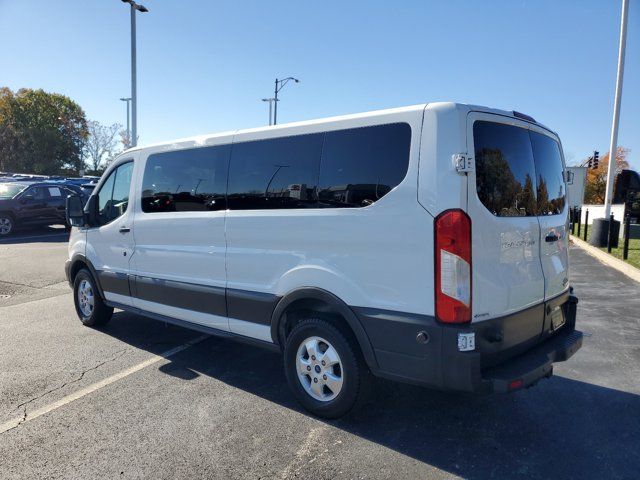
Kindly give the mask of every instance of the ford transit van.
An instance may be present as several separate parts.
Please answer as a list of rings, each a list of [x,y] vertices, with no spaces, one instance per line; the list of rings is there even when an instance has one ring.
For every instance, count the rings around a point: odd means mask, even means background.
[[[282,351],[287,381],[299,402],[316,415],[335,419],[356,406],[374,376],[446,390],[473,392],[509,392],[527,387],[552,374],[553,364],[570,358],[582,345],[582,334],[575,328],[577,300],[569,283],[568,210],[563,153],[558,134],[521,113],[453,103],[432,103],[409,107],[195,137],[127,150],[109,166],[84,209],[74,196],[67,200],[68,221],[73,224],[66,270],[80,322],[94,328],[105,324],[117,308],[212,334],[234,337]]]

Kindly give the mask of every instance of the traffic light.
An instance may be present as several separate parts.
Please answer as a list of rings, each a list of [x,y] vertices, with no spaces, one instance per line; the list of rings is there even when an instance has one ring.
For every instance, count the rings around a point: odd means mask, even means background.
[[[599,153],[598,151],[594,151],[593,158],[593,163],[592,161],[593,167],[591,168],[596,169],[597,169],[599,164]],[[590,165],[591,167],[591,163],[590,161]]]
[[[588,167],[589,169],[593,168],[592,165],[592,157],[589,157],[588,160]]]

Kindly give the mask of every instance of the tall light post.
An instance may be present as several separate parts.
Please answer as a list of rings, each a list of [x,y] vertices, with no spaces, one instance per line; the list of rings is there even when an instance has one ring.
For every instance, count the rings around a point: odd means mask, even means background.
[[[138,4],[133,0],[120,0],[124,3],[128,3],[130,5],[131,31],[131,146],[134,147],[137,145],[137,83],[136,60],[136,12],[145,13],[149,11],[145,6]]]
[[[277,123],[277,116],[278,94],[287,83],[292,80],[296,83],[298,83],[301,81],[299,79],[292,77],[288,77],[284,79],[275,78],[274,101],[274,107],[273,124],[276,125]]]
[[[272,124],[272,114],[273,104],[276,100],[276,99],[272,97],[273,98],[263,98],[262,101],[264,102],[268,102],[269,104],[269,126],[273,125]]]
[[[628,0],[622,0],[622,7],[620,37],[617,74],[614,102],[614,108],[611,133],[605,197],[605,201],[604,218],[598,218],[593,220],[589,243],[594,246],[601,247],[607,246],[610,253],[611,243],[615,244],[617,239],[613,238],[617,229],[619,229],[621,219],[617,220],[610,218],[616,160],[618,129],[621,103],[621,99],[625,57],[626,35],[628,12]]]
[[[128,144],[126,146],[128,149],[131,145],[131,141],[130,120],[130,103],[132,99],[130,97],[128,98],[120,98],[120,100],[126,102],[126,124],[127,140]]]
[[[612,199],[614,178],[616,159],[618,130],[623,79],[624,70],[626,39],[627,22],[628,16],[628,0],[622,0],[622,8],[620,38],[618,64],[613,116],[609,155],[609,161],[607,177],[607,182],[605,198],[605,220],[609,220]]]

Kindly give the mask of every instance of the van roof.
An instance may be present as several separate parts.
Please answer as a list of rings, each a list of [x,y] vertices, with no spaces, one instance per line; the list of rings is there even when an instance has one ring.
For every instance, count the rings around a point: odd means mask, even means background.
[[[354,119],[422,111],[426,108],[436,110],[448,110],[477,111],[512,117],[515,117],[514,112],[476,105],[450,102],[432,102],[394,108],[369,111],[365,112],[286,123],[270,126],[264,126],[226,131],[187,137],[161,142],[139,146],[126,150],[123,154],[154,147],[188,145],[205,145],[207,140],[219,137],[229,136],[241,133],[258,133],[262,131],[270,131],[295,127],[309,126]],[[546,129],[555,134],[552,130],[538,122],[532,121],[537,125]],[[530,121],[521,117],[521,120]]]

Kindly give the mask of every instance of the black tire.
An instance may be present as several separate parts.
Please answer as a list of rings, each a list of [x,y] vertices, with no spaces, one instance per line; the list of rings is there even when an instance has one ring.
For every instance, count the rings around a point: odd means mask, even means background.
[[[305,409],[317,416],[329,419],[342,417],[366,399],[368,389],[371,379],[369,370],[365,363],[357,343],[342,332],[331,323],[321,318],[308,318],[295,325],[286,340],[284,352],[284,364],[287,381],[296,398]],[[305,389],[298,375],[296,360],[298,356],[298,350],[304,342],[311,337],[319,337],[327,341],[337,352],[340,359],[340,372],[342,380],[342,385],[336,397],[327,401],[316,399]]]
[[[6,237],[12,234],[15,230],[15,220],[11,214],[7,213],[0,212],[0,237]]]
[[[99,327],[108,323],[112,316],[114,308],[106,306],[101,298],[94,279],[91,273],[86,269],[82,269],[75,275],[73,292],[74,296],[74,303],[77,314],[83,325],[93,327]],[[81,306],[80,301],[80,296],[79,291],[82,283],[87,281],[92,293],[93,307],[89,313],[86,313]]]

